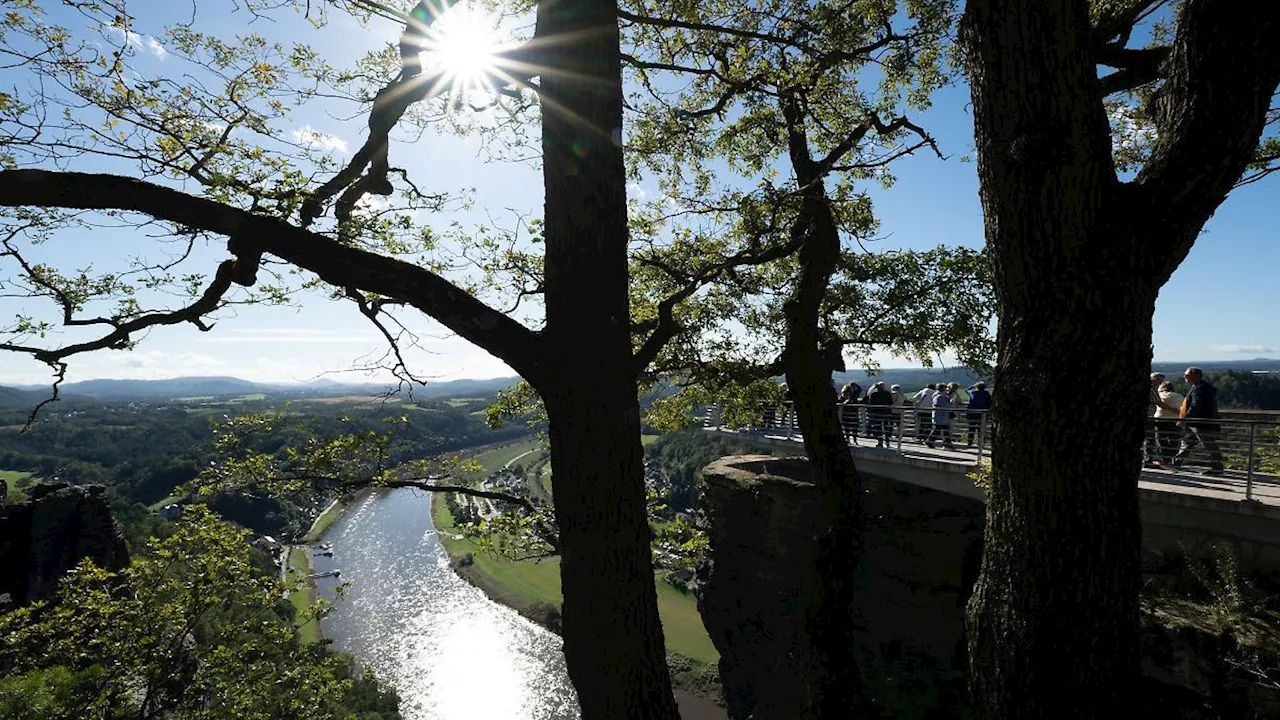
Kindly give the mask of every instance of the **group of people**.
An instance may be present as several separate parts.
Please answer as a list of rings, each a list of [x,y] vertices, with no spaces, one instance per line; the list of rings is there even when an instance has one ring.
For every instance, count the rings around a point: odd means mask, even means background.
[[[958,382],[928,384],[909,398],[899,386],[877,381],[865,393],[856,382],[846,383],[838,392],[837,398],[841,427],[847,440],[854,441],[861,435],[876,440],[876,447],[886,447],[904,431],[904,418],[914,416],[914,441],[932,448],[956,449],[952,429],[958,413],[963,411],[966,428],[966,444],[970,447],[982,442],[992,398],[983,381],[966,388],[967,402],[962,399]],[[1205,380],[1201,368],[1189,367],[1182,378],[1190,387],[1185,394],[1177,391],[1161,372],[1152,372],[1148,415],[1152,420],[1144,445],[1144,465],[1154,468],[1181,468],[1196,448],[1203,448],[1210,463],[1205,475],[1220,476],[1224,473],[1223,458],[1218,439],[1220,433],[1219,418],[1215,387]],[[765,408],[765,425],[772,428],[777,422],[776,409]]]
[[[1202,447],[1210,460],[1205,475],[1220,476],[1224,474],[1223,458],[1218,441],[1220,426],[1215,422],[1219,417],[1215,388],[1205,380],[1201,368],[1188,367],[1182,378],[1189,386],[1187,394],[1179,393],[1161,372],[1153,372],[1150,376],[1151,387],[1147,413],[1152,420],[1144,445],[1144,464],[1148,467],[1175,469],[1184,466],[1189,455],[1198,447]]]
[[[967,389],[968,399],[966,404],[959,397],[961,391],[957,382],[928,384],[909,399],[896,383],[886,388],[884,382],[877,380],[862,398],[862,388],[855,381],[844,385],[838,395],[841,424],[847,439],[856,440],[865,425],[867,436],[876,441],[877,447],[886,447],[902,431],[901,420],[911,412],[914,416],[914,440],[931,448],[940,443],[947,449],[955,449],[952,436],[952,426],[958,409],[964,410],[969,447],[981,441],[986,412],[990,409],[991,396],[984,382],[979,382]]]

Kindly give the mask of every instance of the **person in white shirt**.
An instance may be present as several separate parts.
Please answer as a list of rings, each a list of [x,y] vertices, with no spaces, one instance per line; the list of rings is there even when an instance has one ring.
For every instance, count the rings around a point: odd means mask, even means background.
[[[1179,446],[1182,432],[1178,425],[1184,396],[1174,390],[1170,382],[1162,382],[1158,390],[1159,402],[1154,411],[1156,457],[1155,462],[1160,467],[1172,467],[1172,459]]]
[[[916,431],[916,442],[924,443],[932,429],[932,415],[933,399],[936,394],[936,390],[934,384],[927,384],[913,396],[912,401],[915,407]]]
[[[903,419],[905,413],[907,412],[906,407],[911,405],[912,403],[901,390],[901,386],[897,384],[893,384],[890,388],[893,399],[893,406],[892,415],[890,423],[891,427],[891,435],[898,438],[904,424]]]

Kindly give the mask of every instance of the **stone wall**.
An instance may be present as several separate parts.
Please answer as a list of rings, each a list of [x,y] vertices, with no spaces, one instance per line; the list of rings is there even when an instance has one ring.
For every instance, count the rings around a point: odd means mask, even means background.
[[[796,630],[800,597],[814,582],[811,541],[818,497],[807,462],[801,458],[773,459],[768,456],[739,456],[720,459],[703,470],[703,524],[711,541],[707,559],[699,569],[699,612],[721,656],[721,674],[731,717],[761,719],[790,717],[777,709],[794,706],[799,676],[808,661]],[[868,689],[887,717],[911,719],[964,717],[964,610],[979,571],[985,506],[981,502],[914,485],[865,476],[868,528],[864,558],[858,578],[859,658]],[[1250,667],[1265,669],[1273,679],[1280,679],[1280,629],[1271,599],[1280,594],[1280,574],[1270,548],[1234,539],[1225,546],[1254,590],[1244,603],[1272,607],[1270,615],[1215,607],[1205,591],[1190,580],[1185,557],[1210,559],[1225,540],[1214,535],[1145,523],[1144,528],[1143,700],[1151,718],[1280,717],[1280,693],[1251,675]]]
[[[735,456],[714,462],[703,470],[703,522],[710,539],[709,555],[699,570],[699,610],[721,657],[721,673],[731,718],[785,718],[801,687],[800,676],[810,660],[797,630],[803,596],[813,586],[812,533],[817,513],[817,494],[807,462],[802,459],[776,459],[765,456]],[[868,547],[857,582],[860,606],[853,609],[860,621],[859,656],[876,701],[894,718],[944,717],[962,688],[961,647],[964,607],[976,576],[981,546],[982,504],[928,489],[867,477]]]
[[[26,503],[5,507],[0,512],[0,595],[7,595],[11,603],[25,604],[44,599],[50,595],[58,579],[85,558],[91,559],[102,568],[117,570],[127,566],[129,559],[126,544],[118,524],[112,517],[104,486],[38,485],[28,490],[30,500]]]

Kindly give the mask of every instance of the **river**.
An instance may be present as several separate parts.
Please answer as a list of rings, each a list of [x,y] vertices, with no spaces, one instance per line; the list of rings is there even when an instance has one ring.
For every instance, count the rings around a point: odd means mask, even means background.
[[[314,557],[317,572],[341,570],[341,579],[318,579],[321,596],[333,600],[335,586],[351,583],[321,626],[336,648],[353,654],[398,691],[405,720],[568,720],[578,717],[576,696],[567,676],[560,638],[492,600],[454,574],[430,521],[430,495],[409,488],[372,493],[355,502],[330,529],[323,540],[332,546],[333,558]]]

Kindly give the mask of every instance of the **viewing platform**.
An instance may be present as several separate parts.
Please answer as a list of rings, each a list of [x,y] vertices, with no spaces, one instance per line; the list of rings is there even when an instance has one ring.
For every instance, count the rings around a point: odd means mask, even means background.
[[[1138,482],[1145,533],[1161,533],[1163,544],[1201,540],[1184,534],[1188,532],[1267,546],[1263,554],[1280,564],[1280,473],[1280,419],[1260,413],[1226,413],[1231,416],[1214,422],[1226,470],[1222,476],[1203,475],[1206,455],[1201,447],[1191,454],[1188,465],[1181,468],[1144,468]],[[915,440],[914,410],[895,410],[895,430],[887,447],[878,447],[875,440],[865,436],[866,406],[862,406],[858,437],[850,442],[859,472],[983,501],[986,495],[969,475],[990,455],[986,413],[971,413],[962,407],[955,410],[954,439],[963,441],[967,432],[966,415],[977,415],[979,441],[972,447],[957,442],[953,449],[928,446]],[[729,434],[758,446],[804,454],[803,441],[789,409],[779,408],[774,426],[737,429],[720,427],[717,408],[710,408],[704,419],[705,431]],[[1252,546],[1244,549],[1251,555],[1257,554]]]

